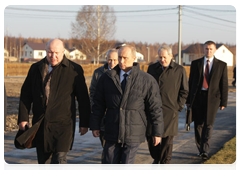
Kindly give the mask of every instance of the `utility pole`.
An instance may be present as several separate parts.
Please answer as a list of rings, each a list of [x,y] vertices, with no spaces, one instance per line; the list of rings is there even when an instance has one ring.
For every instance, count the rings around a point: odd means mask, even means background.
[[[179,21],[178,36],[178,62],[180,66],[181,64],[181,5],[179,5]]]
[[[98,43],[97,50],[97,64],[99,64],[99,60],[100,48],[100,5],[97,5],[97,18],[98,16],[97,21],[98,21],[97,26],[97,39]]]

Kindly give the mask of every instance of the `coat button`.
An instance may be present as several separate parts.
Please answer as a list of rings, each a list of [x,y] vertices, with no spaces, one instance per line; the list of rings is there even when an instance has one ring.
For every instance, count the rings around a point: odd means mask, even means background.
[[[122,110],[122,108],[119,109]]]

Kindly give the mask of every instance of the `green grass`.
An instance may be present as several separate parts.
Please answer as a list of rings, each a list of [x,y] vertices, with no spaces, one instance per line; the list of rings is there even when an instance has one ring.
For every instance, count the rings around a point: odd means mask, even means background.
[[[232,138],[231,140],[224,144],[223,148],[214,155],[210,157],[211,158],[203,163],[206,164],[231,164],[235,162],[236,160],[236,137]]]

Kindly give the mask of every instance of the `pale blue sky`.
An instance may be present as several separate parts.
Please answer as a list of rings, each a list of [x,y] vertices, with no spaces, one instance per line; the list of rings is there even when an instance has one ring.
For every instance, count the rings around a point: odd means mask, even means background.
[[[115,36],[111,38],[122,42],[129,41],[155,43],[161,43],[166,42],[167,44],[178,42],[178,4],[174,5],[111,5],[115,11],[127,11],[144,10],[169,9],[161,11],[139,12],[115,13],[117,19]],[[45,5],[8,5],[4,11],[4,35],[15,36],[29,37],[42,38],[62,38],[67,39],[71,37],[71,23],[74,22],[77,12],[81,7],[81,5],[51,5],[53,6]],[[182,42],[186,44],[194,42],[198,42],[202,43],[210,39],[217,42],[236,44],[236,12],[229,12],[225,10],[236,11],[235,7],[231,5],[198,5],[200,6],[182,5]],[[29,9],[60,10],[64,12],[41,12],[22,10],[17,10],[7,9],[10,7]],[[76,11],[71,13],[65,11]]]

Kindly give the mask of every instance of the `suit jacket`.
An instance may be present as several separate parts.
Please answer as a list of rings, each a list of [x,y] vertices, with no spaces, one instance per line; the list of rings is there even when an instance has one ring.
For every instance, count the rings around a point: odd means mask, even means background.
[[[44,152],[67,152],[71,148],[74,137],[76,117],[76,109],[75,98],[77,98],[79,111],[79,127],[89,127],[90,107],[90,102],[87,87],[85,83],[85,79],[83,75],[83,71],[81,66],[69,60],[64,56],[62,62],[56,67],[52,73],[50,93],[47,108],[45,104],[46,98],[43,79],[45,67],[48,67],[46,58],[32,65],[24,82],[21,91],[19,108],[18,123],[24,121],[28,121],[32,104],[33,124],[37,122],[40,116],[43,114],[45,115],[43,122],[36,137],[39,138],[43,138],[44,144]]]
[[[188,85],[186,73],[185,69],[183,67],[172,61],[171,62],[168,68],[166,68],[163,72],[162,67],[162,66],[159,62],[153,63],[155,64],[150,65],[147,72],[153,76],[157,82],[159,86],[160,90],[160,94],[162,99],[162,108],[163,112],[164,128],[164,132],[163,137],[172,136],[173,136],[177,135],[178,131],[178,125],[179,111],[181,111],[184,107],[188,94]]]
[[[208,95],[207,121],[207,124],[213,125],[217,111],[220,105],[225,107],[227,106],[228,94],[228,84],[227,65],[226,63],[222,61],[217,59],[214,57],[213,61],[213,65],[210,74],[209,82]],[[189,94],[187,102],[189,104],[191,108],[193,121],[199,118],[199,117],[201,113],[198,112],[200,106],[198,104],[199,102],[197,101],[198,97],[198,92],[201,91],[202,86],[203,82],[203,71],[204,57],[201,58],[193,61],[192,62],[190,71],[189,84]]]

